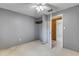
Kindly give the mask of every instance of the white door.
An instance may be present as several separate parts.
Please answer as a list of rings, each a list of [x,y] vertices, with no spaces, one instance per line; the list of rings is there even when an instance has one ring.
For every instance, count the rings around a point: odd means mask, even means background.
[[[57,37],[56,35],[57,39],[57,46],[63,48],[63,20],[57,20]]]

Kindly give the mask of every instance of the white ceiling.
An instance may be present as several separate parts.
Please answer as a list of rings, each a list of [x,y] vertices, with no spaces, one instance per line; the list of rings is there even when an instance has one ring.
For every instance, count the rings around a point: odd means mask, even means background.
[[[21,13],[27,15],[37,18],[41,17],[41,14],[37,13],[35,9],[31,7],[36,4],[32,3],[18,3],[14,4],[16,3],[11,3],[5,4],[1,3],[3,4],[0,4],[0,8],[4,8],[10,10]],[[47,3],[46,5],[51,7],[54,11],[54,12],[68,8],[72,7],[79,4],[75,3],[62,3],[64,4],[60,3]]]
[[[53,3],[50,5],[52,5],[56,7],[61,10],[65,9],[78,5],[78,3]]]

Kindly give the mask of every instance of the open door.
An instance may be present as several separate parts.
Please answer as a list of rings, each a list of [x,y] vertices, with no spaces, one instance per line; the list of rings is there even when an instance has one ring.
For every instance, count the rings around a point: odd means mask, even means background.
[[[62,15],[53,16],[52,20],[51,20],[51,41],[52,41],[52,46],[57,46],[59,43],[61,46],[63,46],[62,42],[63,43],[62,39],[63,40],[63,16]],[[61,41],[61,42],[60,42]],[[59,42],[60,42],[60,43]]]

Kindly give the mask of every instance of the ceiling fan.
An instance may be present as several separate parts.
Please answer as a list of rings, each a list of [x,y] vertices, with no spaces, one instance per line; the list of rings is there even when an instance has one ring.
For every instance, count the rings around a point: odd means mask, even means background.
[[[37,13],[45,14],[49,14],[54,10],[48,5],[50,4],[44,3],[36,3],[31,7],[36,8],[34,9],[38,12]]]

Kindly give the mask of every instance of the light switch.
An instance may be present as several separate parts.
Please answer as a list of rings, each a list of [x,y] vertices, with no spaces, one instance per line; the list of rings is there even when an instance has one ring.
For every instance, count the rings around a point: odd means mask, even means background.
[[[65,25],[64,27],[64,31],[66,29]]]
[[[20,39],[19,37],[19,41],[22,41],[21,37]]]

